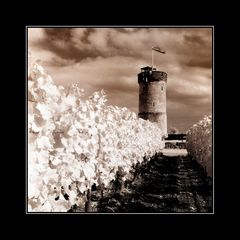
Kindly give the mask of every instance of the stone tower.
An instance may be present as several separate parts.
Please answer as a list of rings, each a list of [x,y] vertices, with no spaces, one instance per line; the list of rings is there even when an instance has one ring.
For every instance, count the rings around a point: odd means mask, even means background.
[[[141,72],[138,74],[139,92],[139,112],[138,116],[143,119],[158,123],[162,131],[164,139],[167,135],[167,124],[166,101],[166,91],[167,77],[167,73],[159,71],[154,68],[148,66],[148,67],[141,68]]]

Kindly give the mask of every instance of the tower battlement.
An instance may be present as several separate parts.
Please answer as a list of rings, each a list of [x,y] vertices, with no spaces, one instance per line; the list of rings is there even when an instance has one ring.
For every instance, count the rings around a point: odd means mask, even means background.
[[[167,83],[167,73],[160,71],[159,71],[155,68],[154,68],[147,66],[148,67],[141,68],[141,72],[138,75],[138,83],[142,82],[159,81],[166,81]]]

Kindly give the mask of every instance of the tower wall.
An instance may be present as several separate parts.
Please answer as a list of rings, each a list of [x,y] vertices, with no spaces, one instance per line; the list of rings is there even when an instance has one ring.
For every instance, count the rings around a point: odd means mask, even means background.
[[[147,71],[144,71],[138,74],[139,92],[139,112],[138,116],[143,119],[158,123],[162,131],[164,137],[167,137],[167,124],[166,101],[166,93],[167,75],[165,72],[157,71],[152,71],[148,69]]]

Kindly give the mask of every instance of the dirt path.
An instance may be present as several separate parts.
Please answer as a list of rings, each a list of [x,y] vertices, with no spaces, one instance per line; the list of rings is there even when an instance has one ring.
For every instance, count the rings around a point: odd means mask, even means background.
[[[105,212],[154,213],[173,213],[182,212],[186,213],[193,212],[212,212],[212,179],[207,177],[201,165],[194,161],[187,155],[183,155],[181,156],[158,156],[153,158],[148,162],[139,167],[137,176],[134,181],[130,183],[119,193],[110,192],[110,193],[98,202],[98,212]]]

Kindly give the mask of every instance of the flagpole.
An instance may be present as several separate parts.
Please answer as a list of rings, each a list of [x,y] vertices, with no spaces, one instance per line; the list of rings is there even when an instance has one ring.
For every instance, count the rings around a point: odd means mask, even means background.
[[[152,69],[154,66],[154,54],[153,50],[154,50],[163,54],[167,53],[166,52],[162,50],[157,46],[152,46]]]
[[[154,54],[153,56],[154,52],[153,54],[153,48],[152,51],[152,69],[153,67],[153,60]]]

